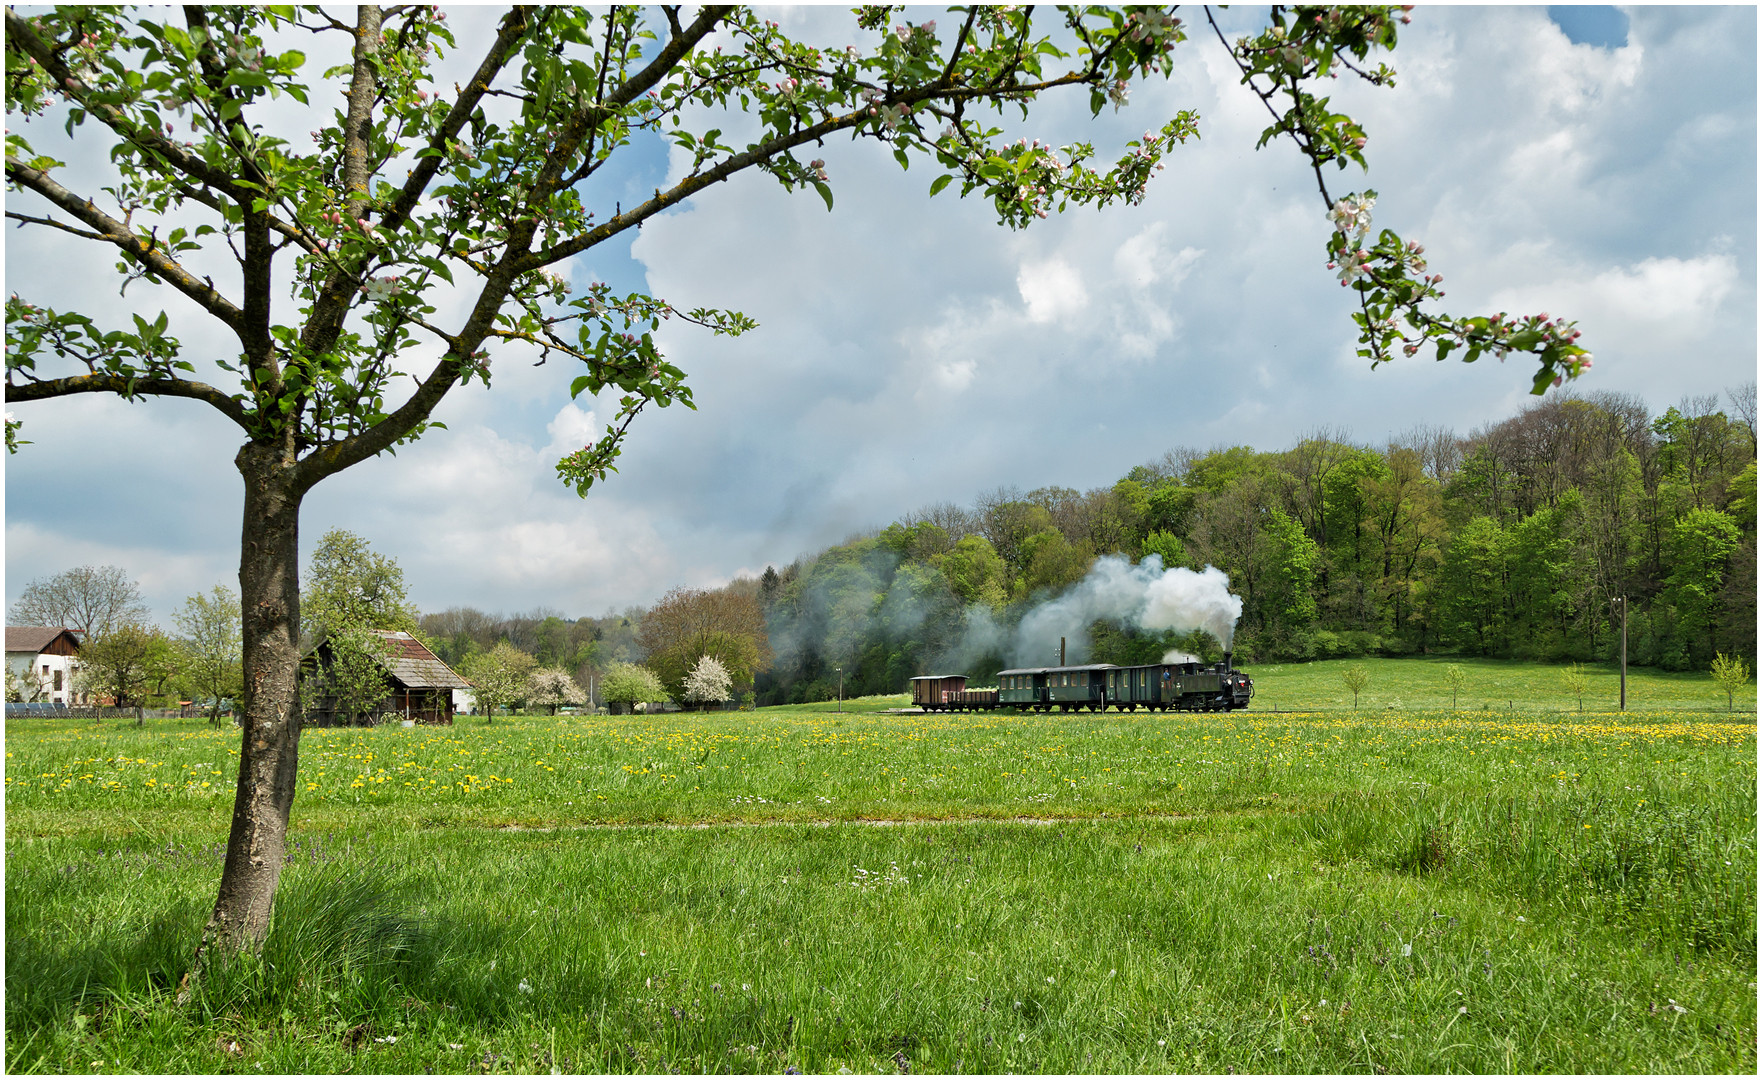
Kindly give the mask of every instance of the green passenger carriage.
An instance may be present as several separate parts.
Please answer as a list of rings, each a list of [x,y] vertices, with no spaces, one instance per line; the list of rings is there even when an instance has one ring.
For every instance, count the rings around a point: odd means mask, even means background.
[[[1247,675],[1231,666],[1228,652],[1220,663],[1209,666],[1185,655],[1176,662],[1121,667],[1107,664],[1012,669],[999,672],[997,689],[966,690],[964,676],[923,676],[911,680],[913,704],[928,711],[960,711],[1002,708],[1023,711],[1102,711],[1111,706],[1122,711],[1148,710],[1219,711],[1247,708],[1253,694],[1253,682]]]

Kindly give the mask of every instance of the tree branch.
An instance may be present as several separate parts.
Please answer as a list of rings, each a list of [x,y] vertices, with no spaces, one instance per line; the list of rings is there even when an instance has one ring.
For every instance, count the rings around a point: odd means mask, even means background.
[[[24,224],[37,224],[57,229],[85,239],[103,241],[108,239],[103,234],[82,230],[49,218],[42,218],[10,211],[6,211],[5,217],[16,220]]]
[[[127,225],[100,211],[90,199],[82,199],[49,176],[9,155],[6,161],[7,180],[30,189],[101,234],[103,239],[131,255],[155,274],[189,297],[243,338],[244,314],[206,281],[198,279],[169,256],[135,235]]]
[[[388,449],[424,421],[464,370],[465,356],[488,336],[509,290],[520,274],[545,262],[530,265],[529,250],[537,228],[535,219],[527,218],[512,230],[505,253],[491,271],[464,329],[452,339],[454,344],[405,403],[373,427],[320,450],[299,462],[298,481],[303,487]],[[670,40],[644,69],[620,86],[613,96],[616,106],[630,103],[658,82],[732,9],[725,7],[706,7],[682,34]],[[564,162],[569,160],[609,107],[598,102],[581,106],[570,116],[533,185],[530,200],[540,203],[559,182]]]
[[[229,173],[209,166],[205,160],[157,132],[136,123],[120,110],[106,103],[92,101],[86,86],[36,32],[29,21],[8,7],[4,13],[8,48],[16,46],[38,62],[62,94],[76,102],[126,141],[163,159],[170,168],[223,192],[236,201],[247,204],[254,194],[238,186]]]
[[[251,431],[249,414],[241,403],[215,387],[197,381],[169,378],[134,378],[111,374],[90,374],[16,384],[8,381],[5,386],[5,399],[8,403],[43,400],[85,393],[113,393],[126,398],[141,396],[180,397],[205,402],[246,430]]]
[[[827,119],[816,125],[781,134],[774,139],[727,158],[706,172],[688,175],[667,192],[658,192],[652,199],[614,217],[594,229],[531,254],[514,263],[521,274],[548,265],[588,249],[686,199],[709,186],[797,146],[818,141],[838,131],[858,126],[870,118],[867,105],[853,112]],[[983,87],[941,87],[931,84],[888,100],[912,105],[938,98],[958,102],[996,96],[996,92]],[[1007,92],[1033,94],[1060,86],[1083,83],[1091,77],[1085,72],[1073,72],[1051,79],[1012,88]]]
[[[496,39],[428,145],[444,153],[448,142],[458,135],[513,53],[515,45],[530,27],[529,7],[515,7],[503,19]],[[428,156],[419,160],[381,222],[381,227],[392,230],[400,228],[414,210],[422,194],[445,161],[445,156]]]
[[[398,230],[409,220],[425,190],[443,164],[447,143],[458,135],[530,26],[528,7],[517,7],[504,17],[496,39],[428,146],[443,153],[420,158],[379,224],[386,230]],[[340,330],[359,283],[359,273],[340,268],[327,279],[302,332],[302,342],[310,351],[326,351]],[[351,87],[349,108],[354,111],[356,96]]]

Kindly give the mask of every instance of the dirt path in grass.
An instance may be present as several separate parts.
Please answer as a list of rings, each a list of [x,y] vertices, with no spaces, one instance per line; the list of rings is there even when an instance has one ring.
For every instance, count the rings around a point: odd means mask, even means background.
[[[1013,817],[957,817],[882,819],[873,818],[752,821],[617,823],[597,823],[533,826],[514,823],[486,826],[501,831],[533,831],[537,832],[641,830],[703,830],[719,828],[831,827],[845,825],[876,827],[893,827],[919,825],[1010,824],[1037,826],[1047,826],[1101,821],[1120,822],[1155,820],[1192,820],[1200,815],[1171,813],[1167,814],[1098,814],[1055,818]]]

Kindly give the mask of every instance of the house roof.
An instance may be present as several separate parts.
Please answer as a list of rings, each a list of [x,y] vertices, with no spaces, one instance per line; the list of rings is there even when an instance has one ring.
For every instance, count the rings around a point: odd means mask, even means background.
[[[24,627],[6,626],[5,631],[5,651],[9,653],[18,652],[41,653],[53,642],[62,635],[69,635],[77,649],[78,640],[67,627]]]

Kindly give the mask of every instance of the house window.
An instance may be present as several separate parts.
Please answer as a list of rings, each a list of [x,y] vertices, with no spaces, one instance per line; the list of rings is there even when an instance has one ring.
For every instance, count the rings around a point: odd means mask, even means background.
[[[53,672],[53,684],[52,689],[55,691],[61,691],[63,688],[63,673],[60,669]]]

